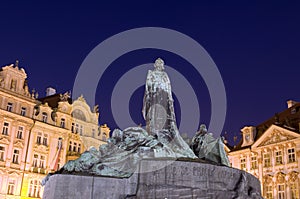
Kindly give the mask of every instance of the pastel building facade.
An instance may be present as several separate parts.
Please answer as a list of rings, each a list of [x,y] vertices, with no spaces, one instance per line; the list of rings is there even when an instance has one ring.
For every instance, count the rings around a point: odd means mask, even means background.
[[[300,199],[300,181],[300,128],[300,104],[292,101],[288,101],[288,108],[281,113],[277,113],[271,118],[257,126],[247,126],[242,129],[241,128],[242,136],[241,142],[229,151],[229,159],[233,167],[247,171],[257,177],[261,182],[263,197],[267,199]]]
[[[27,80],[27,75],[24,69],[18,67],[18,61],[17,63],[2,67],[0,74],[0,198],[41,198],[43,193],[43,189],[40,184],[41,180],[50,172],[56,171],[68,161],[78,158],[81,153],[93,146],[97,148],[109,138],[110,129],[105,125],[98,126],[99,113],[97,105],[91,110],[82,95],[77,100],[71,100],[70,93],[60,94],[56,94],[54,89],[50,88],[47,91],[47,96],[43,98],[38,98],[38,94],[34,91],[29,91]]]

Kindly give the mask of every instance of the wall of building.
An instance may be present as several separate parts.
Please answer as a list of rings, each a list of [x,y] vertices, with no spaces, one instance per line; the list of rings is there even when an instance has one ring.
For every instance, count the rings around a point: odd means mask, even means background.
[[[18,68],[18,63],[1,68],[0,74],[0,198],[38,198],[42,196],[43,192],[40,182],[49,172],[53,172],[61,167],[69,160],[78,158],[81,153],[93,146],[97,148],[102,144],[106,143],[106,139],[109,138],[109,129],[106,125],[98,126],[99,113],[89,107],[82,96],[70,104],[69,95],[60,95],[59,102],[57,107],[51,107],[47,102],[47,97],[42,101],[38,100],[36,93],[30,92],[27,83],[27,76],[24,69]]]
[[[276,125],[271,125],[263,134],[262,136],[250,145],[237,150],[233,149],[229,154],[229,159],[232,165],[232,167],[244,170],[254,175],[260,180],[263,196],[266,198],[283,199],[287,198],[288,199],[300,198],[299,192],[300,188],[299,174],[300,172],[300,137],[299,133],[290,130]],[[247,140],[242,140],[242,142],[247,142]]]

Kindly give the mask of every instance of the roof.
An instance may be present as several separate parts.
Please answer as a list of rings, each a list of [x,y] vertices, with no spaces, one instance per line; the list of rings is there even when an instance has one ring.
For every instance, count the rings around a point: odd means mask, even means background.
[[[300,113],[300,103],[298,102],[294,104],[294,105],[279,113],[277,113],[272,117],[268,119],[262,123],[256,126],[256,135],[254,139],[254,142],[256,142],[272,124],[274,124],[281,127],[292,131],[296,133],[299,133]],[[238,143],[236,147],[231,147],[232,151],[236,151],[245,149],[251,147],[251,145],[242,147],[243,140],[241,139],[239,143]]]
[[[43,103],[41,104],[48,103],[48,105],[52,108],[57,108],[58,106],[58,102],[62,101],[61,98],[61,94],[56,94],[48,96],[47,96],[43,98],[41,98],[37,99],[41,102]],[[70,103],[68,104],[72,104],[72,100],[73,99],[69,98],[66,100]]]

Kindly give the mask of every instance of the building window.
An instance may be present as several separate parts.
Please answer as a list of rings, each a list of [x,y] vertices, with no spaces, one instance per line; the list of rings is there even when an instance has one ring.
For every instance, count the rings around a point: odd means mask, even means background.
[[[14,193],[15,184],[15,180],[9,180],[8,184],[7,193],[9,195],[13,195]]]
[[[79,133],[79,124],[73,123],[72,122],[71,131],[73,133],[77,133],[75,134]],[[82,131],[82,130],[81,129],[81,131]]]
[[[75,125],[76,124],[72,123],[71,130],[72,133],[74,133]]]
[[[31,180],[29,184],[28,195],[30,197],[40,198],[41,186],[40,182],[37,180]]]
[[[258,167],[257,161],[257,157],[256,156],[252,156],[251,159],[251,169],[257,169]]]
[[[15,164],[19,164],[19,150],[18,149],[14,149],[13,157],[13,161],[11,161]]]
[[[83,127],[84,126],[80,125],[80,135],[83,135]]]
[[[42,115],[42,121],[46,123],[47,121],[48,116],[46,112],[43,112]]]
[[[4,159],[5,147],[1,146],[0,147],[0,161],[4,161]]]
[[[246,170],[246,159],[245,158],[241,158],[240,161],[240,166],[241,170]]]
[[[61,128],[65,128],[65,119],[63,118],[61,118],[60,126]]]
[[[296,161],[295,150],[294,148],[290,148],[289,150],[288,148],[288,163],[291,163]]]
[[[271,165],[270,153],[264,153],[263,155],[264,167],[270,167]]]
[[[72,141],[70,141],[69,146],[69,151],[72,151]]]
[[[39,168],[45,168],[45,163],[46,165],[45,160],[45,156],[41,155],[40,157]]]
[[[33,167],[37,167],[38,165],[38,161],[39,157],[38,154],[34,154],[33,159],[32,167],[33,165]]]
[[[26,108],[25,107],[21,107],[21,115],[24,116],[26,115]]]
[[[290,185],[290,191],[291,195],[290,193],[291,199],[299,199],[299,191],[298,186],[296,182],[292,182]]]
[[[81,151],[81,144],[78,144],[78,153],[82,152]]]
[[[35,167],[41,168],[45,168],[46,163],[46,159],[44,155],[34,154],[33,159],[33,161],[32,166]]]
[[[73,147],[73,152],[76,152],[77,150],[77,143],[74,142]]]
[[[7,107],[7,109],[6,110],[10,112],[12,112],[13,104],[13,103],[8,102]]]
[[[283,164],[282,157],[282,151],[281,150],[279,151],[275,151],[275,163],[276,165]]]
[[[278,199],[285,199],[285,185],[283,184],[278,184]]]
[[[273,199],[273,189],[272,185],[266,185],[266,195],[265,193],[266,199]]]
[[[36,140],[37,144],[41,144],[42,137],[42,133],[40,131],[37,136],[37,142]]]
[[[19,126],[18,129],[17,133],[17,137],[18,139],[22,139],[23,135],[24,127],[23,126]]]
[[[43,141],[43,145],[46,146],[47,146],[48,135],[46,134],[44,134]]]
[[[77,124],[75,124],[75,133],[77,134],[79,131],[79,125]]]
[[[9,125],[9,123],[8,122],[4,122],[2,132],[3,135],[8,135]]]
[[[94,139],[95,135],[95,129],[92,129],[92,136]]]

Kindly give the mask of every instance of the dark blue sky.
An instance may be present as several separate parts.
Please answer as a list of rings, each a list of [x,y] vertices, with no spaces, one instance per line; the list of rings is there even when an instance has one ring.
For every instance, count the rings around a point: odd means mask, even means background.
[[[300,100],[300,96],[298,83],[300,70],[300,53],[299,49],[300,39],[300,4],[296,2],[272,1],[262,3],[258,1],[226,2],[212,2],[200,3],[168,1],[159,2],[151,1],[144,1],[137,3],[126,1],[110,3],[97,2],[75,2],[71,1],[59,2],[24,1],[0,3],[0,65],[5,65],[13,62],[18,59],[27,72],[30,88],[36,88],[42,97],[47,86],[54,86],[59,93],[72,89],[77,71],[88,53],[102,41],[115,34],[133,28],[153,26],[173,29],[191,37],[201,44],[214,60],[223,78],[227,95],[227,115],[224,130],[231,134],[239,134],[241,128],[246,125],[257,125],[270,117],[286,108],[286,103],[288,99]],[[197,94],[200,103],[202,123],[209,123],[210,113],[210,99],[205,84],[200,75],[195,75],[186,61],[171,53],[158,50],[140,50],[123,55],[112,64],[106,72],[107,76],[101,79],[97,92],[96,100],[100,107],[100,123],[106,123],[113,128],[117,127],[112,118],[110,107],[110,96],[114,85],[120,76],[132,67],[141,64],[152,62],[159,56],[163,57],[167,64],[181,71],[190,81]],[[143,122],[140,113],[143,89],[141,87],[132,98],[130,107],[133,118],[137,123]]]

